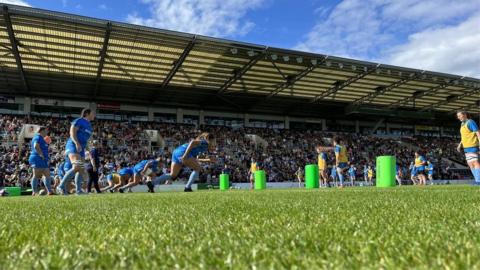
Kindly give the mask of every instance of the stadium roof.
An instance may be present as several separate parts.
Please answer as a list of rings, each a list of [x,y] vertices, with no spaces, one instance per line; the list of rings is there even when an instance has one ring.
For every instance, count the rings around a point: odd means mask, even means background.
[[[0,93],[104,101],[116,101],[160,105],[183,105],[206,108],[224,108],[247,112],[317,113],[330,111],[333,107],[372,107],[392,110],[437,111],[448,113],[463,108],[479,113],[480,79],[393,66],[330,56],[289,50],[164,30],[12,5],[3,5],[0,21]]]

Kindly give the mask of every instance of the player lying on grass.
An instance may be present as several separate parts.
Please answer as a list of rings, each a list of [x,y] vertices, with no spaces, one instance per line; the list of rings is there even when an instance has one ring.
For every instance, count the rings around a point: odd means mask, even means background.
[[[216,157],[212,156],[208,158],[198,159],[197,157],[201,154],[205,154],[214,151],[216,147],[216,141],[213,134],[205,132],[201,134],[196,138],[176,148],[173,152],[170,173],[156,178],[154,184],[158,184],[163,183],[169,180],[175,180],[183,166],[192,169],[189,179],[184,190],[186,192],[191,192],[193,183],[198,179],[202,168],[199,162],[209,162],[213,163],[216,162]]]

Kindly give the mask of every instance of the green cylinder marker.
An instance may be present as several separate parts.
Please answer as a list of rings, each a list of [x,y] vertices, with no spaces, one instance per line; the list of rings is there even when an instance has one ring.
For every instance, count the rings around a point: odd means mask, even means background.
[[[257,171],[256,171],[254,176],[255,182],[254,187],[255,185],[255,190],[262,190],[266,189],[266,174],[264,170],[259,170]]]
[[[9,195],[10,196],[20,196],[21,194],[21,187],[5,187],[5,189]]]
[[[224,191],[229,189],[230,184],[229,181],[229,175],[227,174],[220,174],[220,190]]]
[[[307,189],[312,189],[319,188],[319,170],[318,165],[311,164],[305,166],[305,185]]]
[[[397,184],[395,183],[396,167],[396,157],[394,156],[378,156],[376,162],[377,169],[376,178],[376,186],[379,187],[393,187]]]

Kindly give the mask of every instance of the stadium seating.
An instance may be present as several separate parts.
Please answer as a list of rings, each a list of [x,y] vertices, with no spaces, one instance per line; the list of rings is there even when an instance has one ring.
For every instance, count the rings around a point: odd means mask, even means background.
[[[209,181],[219,175],[224,163],[228,163],[232,169],[231,182],[246,182],[248,178],[248,170],[251,156],[261,161],[269,176],[269,181],[294,181],[297,169],[308,163],[316,163],[315,144],[329,145],[333,135],[340,135],[346,143],[350,160],[357,168],[358,179],[363,179],[363,165],[374,165],[375,157],[379,155],[395,155],[406,176],[408,175],[408,166],[412,160],[414,149],[419,148],[425,151],[429,160],[436,164],[436,177],[444,179],[453,179],[462,177],[466,170],[461,165],[463,157],[455,151],[456,140],[447,138],[406,137],[388,138],[348,133],[333,133],[310,130],[282,130],[255,128],[233,128],[222,126],[207,126],[199,128],[193,125],[165,123],[141,122],[119,122],[108,120],[96,120],[94,124],[94,137],[102,146],[102,172],[105,174],[123,162],[133,164],[139,160],[155,155],[164,155],[164,168],[168,167],[171,152],[175,146],[187,142],[202,130],[210,131],[217,136],[219,162],[216,166],[205,165],[205,173],[202,174],[201,181]],[[18,135],[23,125],[30,123],[49,127],[53,141],[50,147],[52,168],[65,157],[63,153],[71,118],[37,117],[2,115],[0,119],[1,134],[0,157],[0,177],[6,185],[27,186],[32,173],[28,165],[29,143],[20,144],[18,140]],[[164,140],[163,147],[151,143],[144,130],[157,130]],[[333,163],[334,157],[330,152],[329,163]]]

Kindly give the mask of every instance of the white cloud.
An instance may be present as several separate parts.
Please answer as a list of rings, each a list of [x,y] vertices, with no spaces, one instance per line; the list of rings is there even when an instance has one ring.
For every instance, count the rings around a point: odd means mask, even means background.
[[[98,7],[99,9],[104,10],[108,10],[108,6],[107,5],[103,3],[104,4],[100,4]]]
[[[444,72],[480,78],[480,33],[479,29],[480,25],[480,13],[457,25],[436,29],[428,29],[411,35],[407,43],[396,46],[387,51],[386,61],[391,64]]]
[[[469,53],[469,51],[461,50],[479,43],[465,37],[462,42],[453,39],[460,37],[447,29],[458,27],[478,12],[480,5],[480,0],[459,0],[455,1],[445,0],[344,0],[327,14],[321,17],[314,27],[294,48],[301,50],[319,52],[319,53],[387,63],[400,64],[405,65],[401,59],[407,58],[408,53],[402,54],[402,50],[423,49],[433,49],[429,54],[423,54],[430,59],[424,59],[424,63],[430,62],[437,64],[423,65],[430,69],[457,73],[466,71],[458,68],[447,68],[437,63],[444,60],[444,54],[448,50],[441,50],[436,46],[419,47],[427,45],[428,40],[423,39],[428,35],[436,33],[441,33],[441,28],[451,35],[443,37],[458,46],[449,50],[456,53],[458,60]],[[474,30],[470,30],[470,35],[479,32]],[[420,62],[416,62],[407,66],[415,65]]]
[[[0,0],[0,4],[10,4],[22,6],[26,6],[31,7],[31,6],[28,2],[21,0]]]
[[[143,3],[150,5],[151,16],[148,18],[140,17],[137,13],[128,14],[127,21],[131,23],[156,27],[160,28],[192,33],[219,37],[244,35],[250,31],[255,25],[253,22],[243,19],[247,12],[255,9],[261,6],[265,0],[142,0]]]

